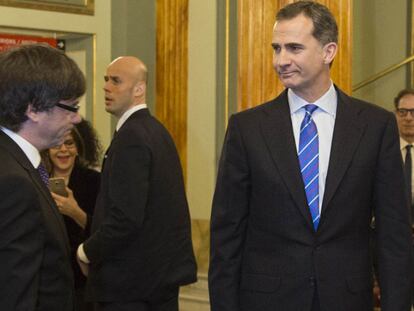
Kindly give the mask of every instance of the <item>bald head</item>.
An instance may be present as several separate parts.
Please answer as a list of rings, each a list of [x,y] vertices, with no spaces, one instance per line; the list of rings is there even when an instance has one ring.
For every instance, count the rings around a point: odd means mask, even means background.
[[[131,56],[122,56],[117,58],[110,63],[108,67],[113,66],[117,66],[126,73],[130,74],[131,78],[135,78],[137,82],[142,81],[146,83],[147,81],[147,69],[145,64],[139,59],[135,57]]]
[[[144,63],[136,57],[128,56],[123,56],[116,59],[108,65],[105,77],[105,84],[104,88],[105,94],[105,107],[106,111],[118,117],[121,117],[123,113],[134,106],[145,103],[147,76],[147,69]]]

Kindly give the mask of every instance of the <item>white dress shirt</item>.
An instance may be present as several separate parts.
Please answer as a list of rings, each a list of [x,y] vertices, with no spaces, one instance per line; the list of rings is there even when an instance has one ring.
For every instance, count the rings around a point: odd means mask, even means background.
[[[322,203],[325,189],[325,185],[329,162],[332,140],[337,108],[337,94],[332,82],[329,90],[324,95],[314,102],[310,103],[296,95],[291,89],[288,89],[288,99],[291,115],[292,124],[296,146],[297,151],[299,147],[300,127],[305,115],[305,110],[304,105],[313,104],[318,107],[312,114],[312,118],[316,125],[318,131],[319,145],[319,197],[321,198],[319,201],[319,211],[321,212]]]
[[[140,104],[132,107],[125,112],[124,113],[120,118],[117,123],[116,127],[116,131],[118,131],[128,118],[135,112],[139,110],[147,108],[147,105],[145,104]]]

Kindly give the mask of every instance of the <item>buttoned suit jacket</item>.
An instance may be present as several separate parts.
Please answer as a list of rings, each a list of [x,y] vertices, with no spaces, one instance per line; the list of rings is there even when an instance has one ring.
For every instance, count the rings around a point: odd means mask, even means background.
[[[286,90],[274,100],[252,109],[235,114],[230,118],[220,162],[211,218],[211,257],[209,273],[211,311],[271,311],[310,310],[314,293],[318,294],[322,310],[353,311],[372,311],[372,251],[370,244],[372,215],[376,220],[375,238],[378,251],[378,269],[381,288],[382,310],[410,310],[411,252],[409,213],[404,187],[402,164],[395,118],[393,114],[375,106],[347,96],[337,88],[338,102],[319,228],[314,231],[299,166]]]
[[[162,295],[179,286],[196,281],[196,265],[192,247],[190,217],[185,193],[181,166],[173,140],[162,124],[152,117],[147,109],[142,109],[132,114],[121,127],[113,139],[105,157],[101,177],[101,185],[94,213],[92,225],[92,235],[84,244],[85,253],[91,262],[87,284],[88,299],[101,302],[155,301],[166,298]]]
[[[31,310],[52,311],[61,310],[72,311],[74,294],[73,276],[70,263],[70,251],[65,226],[62,218],[46,186],[42,181],[38,173],[24,153],[14,141],[0,130],[0,262],[0,310]]]

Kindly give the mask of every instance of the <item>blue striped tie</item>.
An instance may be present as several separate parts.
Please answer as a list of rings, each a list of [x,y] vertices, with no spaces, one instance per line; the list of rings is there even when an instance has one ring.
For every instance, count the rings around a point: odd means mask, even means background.
[[[319,145],[317,128],[312,118],[312,114],[318,107],[315,105],[309,104],[304,107],[306,112],[300,128],[299,150],[298,154],[301,172],[305,187],[305,190],[308,204],[312,218],[314,229],[317,230],[320,218],[319,209]]]

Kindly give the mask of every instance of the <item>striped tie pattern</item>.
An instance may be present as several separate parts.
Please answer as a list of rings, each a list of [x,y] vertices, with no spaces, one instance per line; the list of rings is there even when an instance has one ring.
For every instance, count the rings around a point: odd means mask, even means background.
[[[49,184],[49,175],[45,167],[42,163],[40,163],[37,169],[38,172],[42,180],[45,184],[47,187]]]
[[[312,113],[317,109],[316,105],[309,104],[305,106],[305,116],[302,122],[300,129],[299,148],[298,155],[302,177],[304,182],[307,201],[313,221],[314,229],[317,230],[320,218],[319,207],[319,142],[317,129],[312,117]]]

